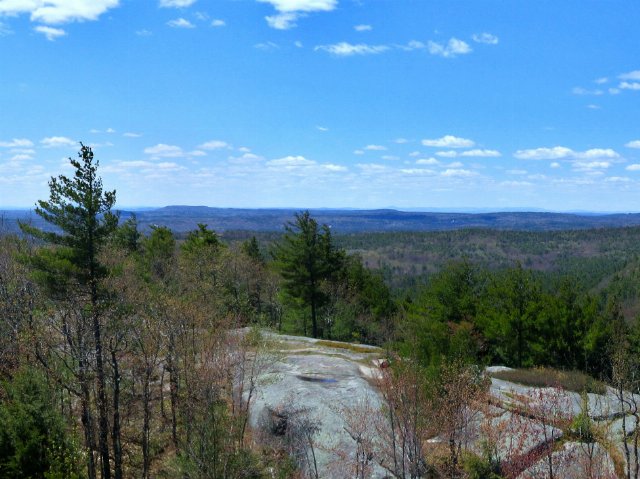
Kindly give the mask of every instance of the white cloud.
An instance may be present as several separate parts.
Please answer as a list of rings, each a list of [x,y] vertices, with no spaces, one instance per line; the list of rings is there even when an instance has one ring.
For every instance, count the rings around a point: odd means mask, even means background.
[[[142,136],[142,134],[133,132],[126,132],[122,135],[125,137],[132,138],[137,138]]]
[[[625,169],[629,171],[640,171],[640,164],[630,164],[632,165],[628,165]]]
[[[418,151],[414,151],[408,154],[410,155],[408,156],[413,157],[417,157],[421,155],[422,154]]]
[[[66,137],[60,136],[49,137],[43,138],[40,142],[45,148],[62,147],[66,147],[75,146],[79,144],[77,142]]]
[[[599,105],[593,104],[589,104],[585,106],[587,107],[586,108],[594,110],[599,110],[601,107]]]
[[[619,158],[620,155],[612,149],[592,149],[581,152],[577,152],[569,148],[560,146],[549,148],[546,147],[533,149],[519,150],[514,153],[514,158],[529,160],[557,160],[564,159],[569,160],[592,159],[605,158],[610,159]]]
[[[190,29],[195,28],[195,25],[194,25],[189,21],[183,18],[177,18],[179,19],[174,19],[167,22],[167,25],[173,28],[181,28]]]
[[[452,38],[445,44],[429,41],[428,46],[429,53],[447,58],[452,58],[458,55],[467,54],[472,52],[471,47],[465,42],[456,38]]]
[[[606,169],[610,167],[611,163],[607,161],[575,161],[572,166],[575,170],[582,171],[591,171],[595,170]]]
[[[49,41],[53,41],[58,38],[67,35],[66,31],[62,29],[39,25],[34,28],[35,31],[44,35]]]
[[[222,27],[226,26],[226,22],[224,20],[220,19],[215,19],[211,21],[211,26],[216,27]]]
[[[161,169],[164,170],[174,170],[172,171],[185,169],[185,168],[173,162],[161,162],[156,165],[156,167]]]
[[[619,75],[618,79],[625,80],[631,80],[640,81],[640,70],[636,70],[630,72]]]
[[[626,183],[631,181],[631,179],[627,177],[614,176],[612,177],[608,177],[603,180],[607,182],[622,183]]]
[[[347,168],[344,166],[332,164],[322,164],[321,167],[326,169],[330,171],[339,172],[347,171]]]
[[[267,42],[259,43],[254,45],[254,48],[265,51],[269,51],[278,49],[279,47],[276,43],[269,41]]]
[[[384,151],[388,148],[382,145],[371,144],[364,147],[364,150],[373,151]]]
[[[316,129],[320,131],[325,132],[329,130],[329,128],[321,126],[316,126]]]
[[[575,95],[590,95],[599,96],[604,94],[604,91],[600,89],[589,90],[582,87],[574,87],[571,92]]]
[[[246,152],[239,157],[230,157],[228,161],[232,164],[241,165],[247,165],[256,164],[264,158],[252,153]]]
[[[10,161],[14,162],[30,160],[34,157],[28,154],[17,154],[12,157],[11,157]]]
[[[155,166],[155,163],[139,160],[134,160],[132,161],[121,161],[117,163],[120,166],[130,168],[139,168],[146,167],[151,168]]]
[[[437,165],[441,163],[436,159],[432,157],[429,158],[424,159],[420,159],[416,160],[416,164],[425,165]]]
[[[640,140],[634,140],[625,144],[625,147],[632,148],[640,148]]]
[[[438,151],[434,154],[437,156],[439,156],[445,158],[454,158],[458,156],[458,152],[457,152],[453,150],[449,150],[447,151]]]
[[[515,169],[511,169],[513,170],[507,170],[506,172],[507,174],[516,175],[525,175],[528,173],[527,170]]]
[[[331,173],[347,171],[347,167],[331,163],[319,164],[316,161],[308,159],[300,155],[291,155],[281,158],[267,161],[266,166],[274,170],[297,172],[309,172],[324,173],[329,172]]]
[[[336,8],[337,4],[337,0],[256,0],[261,3],[270,3],[278,12],[296,12],[300,11],[305,12],[326,11],[330,11]]]
[[[441,173],[441,176],[448,177],[468,177],[475,176],[478,174],[477,173],[469,170],[461,169],[447,169]]]
[[[106,133],[112,134],[116,132],[116,130],[112,128],[107,128]]]
[[[47,24],[60,24],[75,21],[83,21],[96,20],[106,11],[119,5],[119,0],[93,0],[89,1],[73,0],[2,0],[0,3],[0,15],[7,15],[30,14],[30,20],[36,22]]]
[[[296,21],[300,18],[306,16],[306,13],[324,11],[324,12],[333,10],[337,5],[337,0],[258,0],[258,2],[271,4],[278,13],[275,15],[265,17],[269,26],[276,29],[284,30],[292,28],[296,26]]]
[[[399,157],[392,155],[385,155],[381,156],[381,159],[389,161],[395,161],[399,160]]]
[[[227,149],[231,147],[227,142],[220,140],[213,140],[203,143],[197,147],[205,150],[208,150]]]
[[[526,181],[502,181],[499,186],[514,187],[525,187],[532,186],[534,185],[530,182]]]
[[[552,162],[550,165],[550,167],[555,169],[560,168],[561,168],[561,167],[560,163],[556,162]]]
[[[356,166],[361,169],[363,173],[367,174],[371,174],[389,171],[389,167],[385,165],[378,164],[372,163],[368,163],[364,164],[357,164]]]
[[[609,88],[608,91],[611,95],[616,95],[620,93],[620,89],[618,88]]]
[[[190,6],[196,2],[196,0],[160,0],[159,6],[163,8],[185,8]]]
[[[423,168],[411,168],[409,169],[400,169],[401,172],[405,174],[414,175],[428,176],[432,176],[436,174],[436,172],[432,170]]]
[[[385,45],[352,44],[347,42],[346,41],[334,44],[326,45],[319,45],[314,48],[315,51],[326,51],[334,55],[339,56],[366,55],[371,54],[379,54],[389,50],[389,47]]]
[[[427,48],[427,46],[422,42],[414,40],[410,40],[406,45],[395,45],[396,48],[407,51],[418,50]]]
[[[501,153],[497,150],[481,149],[475,149],[466,151],[460,153],[460,156],[467,157],[500,157]]]
[[[608,83],[609,79],[606,77],[602,77],[595,80],[593,81],[597,84],[601,84],[600,85]]]
[[[450,168],[461,168],[464,166],[461,162],[455,161],[457,162],[453,162],[448,165],[446,165]]]
[[[365,152],[364,151],[360,149],[357,149],[353,151],[353,154],[358,155],[363,155]]]
[[[446,135],[438,139],[423,139],[421,143],[425,146],[433,147],[456,148],[467,148],[472,147],[476,144],[474,141],[467,139],[456,137],[452,135]]]
[[[268,166],[289,167],[311,166],[316,164],[316,162],[312,160],[307,159],[302,156],[289,156],[278,159],[271,160],[266,163]]]
[[[24,138],[20,139],[15,138],[9,141],[0,141],[0,147],[7,148],[29,148],[33,146],[33,141]]]
[[[184,156],[184,152],[179,146],[163,144],[161,143],[154,146],[145,148],[143,153],[150,155],[154,158],[158,158],[179,157]]]
[[[394,141],[394,143],[401,144],[405,144],[409,142],[410,141],[404,138],[396,138],[396,139],[392,141]]]
[[[300,41],[295,41],[294,44],[295,47],[299,48],[303,48],[303,43]]]
[[[296,22],[303,14],[296,13],[292,12],[284,12],[286,13],[281,13],[271,16],[266,16],[265,19],[270,27],[276,29],[281,30],[285,30],[290,29],[297,26]]]
[[[238,148],[238,151],[245,153],[250,153],[251,151],[251,149],[243,146]]]
[[[372,26],[371,25],[361,24],[359,25],[355,25],[354,28],[355,31],[360,32],[370,31],[372,30]]]
[[[138,30],[134,33],[139,36],[151,36],[152,34],[151,30],[143,29],[142,30]]]
[[[474,42],[479,43],[486,44],[495,45],[499,43],[499,41],[498,37],[492,34],[484,32],[485,33],[471,35]]]
[[[623,81],[617,87],[623,90],[636,90],[634,91],[640,90],[640,82],[636,81],[631,82]]]

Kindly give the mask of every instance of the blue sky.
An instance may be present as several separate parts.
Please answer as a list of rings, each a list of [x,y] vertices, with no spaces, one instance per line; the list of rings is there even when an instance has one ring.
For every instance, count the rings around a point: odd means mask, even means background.
[[[67,158],[76,154],[79,140],[94,147],[105,187],[117,190],[119,207],[183,204],[229,207],[486,208],[540,208],[552,210],[640,211],[640,1],[621,1],[227,0],[0,0],[0,207],[27,207],[48,196],[48,178],[70,171]]]

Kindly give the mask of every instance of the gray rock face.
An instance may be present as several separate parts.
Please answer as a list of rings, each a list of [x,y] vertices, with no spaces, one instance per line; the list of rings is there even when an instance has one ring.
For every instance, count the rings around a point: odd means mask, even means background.
[[[385,352],[375,347],[264,333],[271,339],[276,358],[269,367],[260,369],[257,375],[257,388],[250,404],[250,423],[259,439],[287,449],[302,468],[311,472],[310,476],[330,479],[356,476],[347,468],[353,466],[358,446],[354,433],[358,426],[376,415],[385,405],[375,386]],[[490,388],[491,405],[471,415],[462,448],[486,455],[488,443],[492,448],[492,456],[521,479],[549,478],[548,458],[551,457],[555,478],[615,478],[614,458],[619,471],[626,462],[622,445],[622,414],[627,414],[627,436],[636,426],[636,419],[622,407],[613,390],[609,388],[604,395],[586,394],[589,416],[603,444],[570,442],[575,435],[571,430],[574,418],[583,412],[585,396],[552,388],[530,387],[492,378]],[[380,458],[375,457],[367,463],[368,470],[364,477],[377,478],[389,477],[388,472],[375,462]],[[435,450],[447,445],[444,438],[437,436],[426,442]],[[639,399],[626,393],[625,399]],[[564,444],[559,439],[566,437],[570,440]],[[381,441],[377,436],[372,441]]]
[[[339,468],[356,452],[356,443],[345,429],[344,409],[366,405],[373,409],[379,409],[381,405],[379,394],[368,378],[376,371],[371,361],[382,357],[379,348],[355,346],[356,352],[346,344],[322,342],[308,338],[272,335],[275,345],[283,355],[260,379],[255,399],[252,403],[250,420],[252,427],[266,435],[284,436],[288,421],[290,426],[304,424],[308,433],[311,428],[314,433],[305,437],[305,431],[299,431],[293,440],[298,442],[295,454],[304,467],[317,468],[320,478],[346,477]],[[385,470],[372,464],[371,478],[385,477]],[[280,425],[273,427],[273,415],[279,417]]]

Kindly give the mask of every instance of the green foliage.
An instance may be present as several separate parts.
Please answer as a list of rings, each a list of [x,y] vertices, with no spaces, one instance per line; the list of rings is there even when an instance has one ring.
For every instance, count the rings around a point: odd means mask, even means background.
[[[142,261],[146,271],[153,277],[159,279],[163,279],[167,277],[171,271],[172,263],[175,254],[176,244],[174,236],[172,232],[169,228],[162,226],[155,226],[149,235],[142,240]]]
[[[138,223],[135,214],[119,225],[113,234],[112,241],[116,246],[121,248],[128,253],[134,253],[138,250],[140,238],[140,233],[138,229]]]
[[[415,300],[407,305],[407,332],[408,342],[415,348],[419,359],[425,365],[437,365],[444,359],[463,359],[468,362],[476,359],[481,345],[478,341],[476,322],[477,314],[484,287],[484,278],[482,272],[466,261],[450,263],[442,272],[436,274]]]
[[[334,245],[329,227],[324,224],[321,228],[308,211],[295,215],[295,221],[287,223],[282,241],[276,245],[274,253],[276,264],[283,278],[283,285],[288,296],[311,310],[311,330],[313,337],[320,337],[323,332],[317,317],[318,311],[328,300],[327,294],[322,289],[323,282],[333,280],[342,267],[345,254],[343,250],[337,249]]]
[[[40,200],[35,212],[58,230],[54,231],[42,230],[27,224],[20,224],[21,230],[25,233],[58,247],[54,249],[40,249],[33,257],[28,258],[34,269],[36,279],[55,295],[62,295],[73,284],[88,285],[95,289],[98,280],[106,276],[106,268],[98,261],[98,253],[117,227],[118,217],[110,211],[115,202],[115,191],[103,192],[101,179],[97,175],[98,160],[94,162],[93,153],[90,147],[81,144],[81,148],[78,154],[79,160],[69,159],[75,170],[74,178],[61,175],[49,181],[50,197],[48,201]]]
[[[56,394],[48,385],[43,375],[34,369],[23,368],[9,381],[5,381],[0,388],[0,477],[9,479],[14,478],[81,478],[80,469],[81,457],[74,440],[68,432],[55,402]]]
[[[463,468],[466,474],[465,477],[469,479],[502,479],[502,477],[499,473],[499,466],[495,465],[491,461],[470,453],[463,457]]]
[[[266,261],[260,249],[256,236],[252,236],[249,240],[244,241],[241,248],[243,253],[248,257],[259,264],[262,264]]]
[[[191,430],[183,447],[183,452],[178,459],[179,468],[184,477],[191,479],[212,479],[222,477],[257,479],[265,477],[258,457],[249,450],[241,447],[236,447],[237,438],[228,433],[235,428],[230,423],[238,420],[230,416],[227,404],[214,398],[210,398],[202,406],[194,410],[195,415],[192,419],[192,423],[185,425]]]
[[[212,251],[216,253],[224,246],[220,241],[217,234],[213,231],[208,229],[206,224],[198,223],[198,229],[188,233],[186,239],[182,245],[181,248],[184,253],[188,255],[196,255],[201,254],[205,251]]]

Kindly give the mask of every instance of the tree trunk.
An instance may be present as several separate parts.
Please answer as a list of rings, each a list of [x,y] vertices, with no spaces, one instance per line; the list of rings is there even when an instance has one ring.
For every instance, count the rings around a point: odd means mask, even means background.
[[[88,450],[87,459],[87,471],[89,479],[96,479],[96,469],[94,452],[95,450],[94,431],[93,420],[90,409],[90,395],[89,388],[85,374],[81,372],[80,380],[81,382],[81,405],[82,409],[81,420],[83,427],[85,439],[85,445]],[[84,367],[84,361],[80,360],[80,365],[81,371]]]
[[[108,415],[108,411],[106,398],[105,375],[103,360],[103,356],[100,324],[97,312],[95,310],[92,312],[93,320],[93,328],[95,344],[97,382],[97,402],[99,418],[99,451],[101,459],[101,470],[103,479],[110,479],[111,475],[108,438],[109,434]]]
[[[313,338],[317,338],[318,336],[317,319],[316,302],[314,298],[311,302],[311,308],[312,330],[312,336]]]
[[[122,466],[122,450],[121,437],[120,414],[119,408],[120,390],[120,376],[117,357],[114,348],[111,351],[111,363],[113,370],[113,377],[114,381],[113,390],[113,415],[112,438],[114,461],[114,475],[115,479],[122,479],[123,475]]]
[[[149,450],[150,428],[150,383],[151,369],[149,365],[146,366],[143,388],[143,431],[142,442],[143,464],[143,473],[142,475],[143,479],[149,479],[149,469],[150,463]]]

